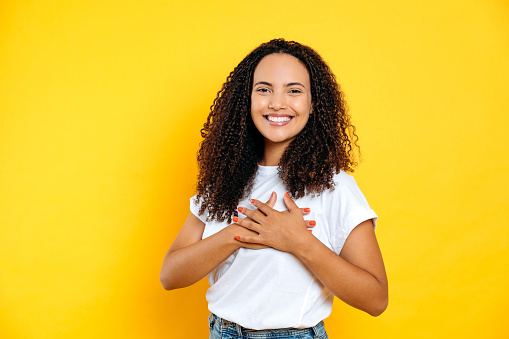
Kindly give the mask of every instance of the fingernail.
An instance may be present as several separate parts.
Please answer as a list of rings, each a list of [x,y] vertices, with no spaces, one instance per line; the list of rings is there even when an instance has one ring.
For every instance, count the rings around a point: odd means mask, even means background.
[[[312,233],[312,230],[308,230],[308,231]]]
[[[236,240],[240,240],[240,236],[236,236],[234,237]]]
[[[304,212],[307,212],[305,213],[310,212],[310,208],[304,208]]]
[[[251,199],[250,202],[253,204],[255,201],[255,199]]]
[[[313,221],[309,221],[309,225],[314,226],[316,225],[316,222],[312,220]]]
[[[243,211],[243,207],[238,207],[238,211],[241,212]]]
[[[287,191],[285,194],[286,198],[290,198],[289,194],[288,193]]]
[[[238,222],[238,217],[233,216],[235,217],[232,218],[233,222]]]

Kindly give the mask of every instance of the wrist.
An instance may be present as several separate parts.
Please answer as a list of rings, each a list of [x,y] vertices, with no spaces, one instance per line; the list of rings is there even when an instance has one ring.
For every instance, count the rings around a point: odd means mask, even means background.
[[[235,240],[235,236],[238,235],[238,231],[241,227],[237,225],[233,224],[231,224],[223,229],[221,232],[223,233],[224,240],[227,245],[232,247],[234,251],[235,250],[241,247],[239,241]]]
[[[312,232],[308,232],[301,243],[300,242],[298,246],[295,246],[295,251],[292,253],[305,262],[307,262],[310,258],[314,257],[313,256],[312,252],[316,249],[317,246],[322,245],[323,245],[315,236],[310,233]]]

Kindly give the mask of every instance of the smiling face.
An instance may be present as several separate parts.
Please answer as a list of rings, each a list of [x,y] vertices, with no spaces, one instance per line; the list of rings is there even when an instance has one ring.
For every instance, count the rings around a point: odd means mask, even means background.
[[[311,107],[311,93],[309,73],[304,65],[296,58],[287,54],[275,54],[266,55],[256,67],[253,77],[253,87],[251,95],[251,116],[257,129],[265,137],[265,150],[276,148],[283,151],[304,128],[309,118]]]

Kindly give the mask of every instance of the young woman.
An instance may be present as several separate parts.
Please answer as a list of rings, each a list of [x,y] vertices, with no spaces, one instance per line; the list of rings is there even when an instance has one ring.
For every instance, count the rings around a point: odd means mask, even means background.
[[[207,276],[211,286],[206,295],[211,313],[209,319],[211,338],[314,338],[328,338],[322,321],[331,313],[333,296],[376,317],[386,309],[388,301],[388,286],[384,265],[374,231],[377,218],[353,178],[344,171],[352,171],[355,165],[354,148],[357,138],[346,109],[342,94],[329,67],[313,49],[295,42],[277,39],[261,45],[250,53],[230,74],[215,100],[202,132],[203,139],[198,156],[199,174],[196,196],[191,199],[191,212],[164,259],[160,277],[163,287],[169,290],[188,286]]]

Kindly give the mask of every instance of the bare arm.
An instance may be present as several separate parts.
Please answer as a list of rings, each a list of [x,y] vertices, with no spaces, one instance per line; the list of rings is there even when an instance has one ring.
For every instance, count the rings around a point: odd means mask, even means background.
[[[283,198],[289,211],[279,212],[258,201],[253,202],[258,209],[254,211],[244,208],[242,213],[253,219],[249,221],[239,220],[238,224],[259,234],[255,236],[247,236],[241,235],[238,239],[242,242],[254,244],[263,244],[295,255],[300,258],[325,286],[340,299],[352,306],[364,311],[374,316],[381,314],[387,308],[388,298],[388,283],[382,258],[370,219],[358,225],[350,234],[339,256],[313,236],[302,227],[302,217],[295,213],[296,204],[288,197]]]
[[[201,240],[205,226],[203,222],[191,213],[190,213],[183,226],[167,253],[164,259],[160,274],[160,279],[164,288],[168,290],[185,287],[193,284],[204,277],[242,245],[234,240],[235,232],[241,231],[235,225],[231,225],[219,232],[205,239]]]
[[[251,249],[258,249],[268,247],[265,245],[246,245],[233,239],[237,235],[250,236],[259,234],[236,224],[230,225],[217,233],[202,240],[202,236],[206,225],[194,215],[190,213],[181,229],[166,255],[164,259],[160,274],[160,279],[164,288],[168,290],[190,286],[204,277],[230,256],[234,251],[241,247],[248,247]],[[276,199],[275,193],[273,193],[266,206],[270,207],[274,206]],[[309,209],[297,209],[301,216],[309,213]]]
[[[372,221],[368,220],[358,225],[350,234],[339,256],[323,244],[317,238],[312,237],[302,246],[296,249],[293,253],[297,256],[307,265],[326,287],[340,299],[350,305],[366,312],[373,316],[377,316],[384,312],[388,304],[388,283],[381,253],[374,233]]]

